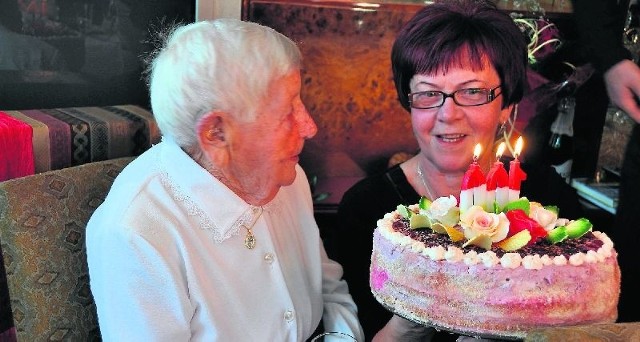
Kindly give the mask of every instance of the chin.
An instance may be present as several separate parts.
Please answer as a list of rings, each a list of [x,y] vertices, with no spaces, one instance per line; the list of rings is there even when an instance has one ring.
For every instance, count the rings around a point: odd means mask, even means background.
[[[291,169],[286,171],[281,174],[280,181],[281,186],[286,186],[290,185],[295,181],[297,173],[296,174],[295,168],[291,168]]]
[[[443,172],[448,173],[452,173],[463,172],[467,170],[469,166],[469,163],[462,163],[458,160],[450,162],[448,161],[442,161],[439,165],[439,169]]]

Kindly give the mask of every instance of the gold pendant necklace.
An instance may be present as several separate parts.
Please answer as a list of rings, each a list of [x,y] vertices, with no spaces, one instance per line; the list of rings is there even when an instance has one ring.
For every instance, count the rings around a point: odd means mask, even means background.
[[[247,233],[244,240],[244,246],[249,249],[253,249],[255,247],[256,243],[256,239],[252,232],[252,229],[246,226],[247,225],[242,225],[242,227],[246,229]]]
[[[247,249],[251,249],[255,248],[257,241],[256,237],[253,233],[252,228],[255,224],[261,215],[263,211],[263,207],[252,207],[251,210],[252,214],[252,219],[248,222],[243,223],[239,225],[246,230],[246,235],[244,241],[244,245]]]

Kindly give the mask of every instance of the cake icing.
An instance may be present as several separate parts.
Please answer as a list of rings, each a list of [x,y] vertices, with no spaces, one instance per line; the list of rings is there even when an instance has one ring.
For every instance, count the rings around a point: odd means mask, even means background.
[[[522,339],[530,329],[543,327],[612,322],[616,320],[620,281],[620,275],[613,243],[606,234],[591,229],[590,223],[577,234],[557,236],[549,233],[585,222],[558,218],[556,211],[521,198],[518,204],[488,212],[470,208],[463,215],[455,205],[455,197],[438,199],[425,205],[400,206],[380,219],[374,232],[370,274],[371,289],[376,299],[393,312],[413,321],[473,336]],[[522,210],[515,217],[511,210]]]

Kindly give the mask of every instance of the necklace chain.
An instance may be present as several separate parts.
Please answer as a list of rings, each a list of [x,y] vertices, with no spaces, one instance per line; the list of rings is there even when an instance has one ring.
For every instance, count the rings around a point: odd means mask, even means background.
[[[263,207],[252,207],[253,216],[251,224],[246,223],[240,224],[246,231],[246,235],[244,241],[244,246],[248,249],[252,249],[256,246],[257,240],[252,231],[253,227],[263,211]]]
[[[425,180],[423,171],[422,170],[420,162],[418,160],[416,170],[419,177],[421,181],[423,186],[425,189],[430,200],[435,200],[435,198],[432,193],[429,186],[427,184]]]

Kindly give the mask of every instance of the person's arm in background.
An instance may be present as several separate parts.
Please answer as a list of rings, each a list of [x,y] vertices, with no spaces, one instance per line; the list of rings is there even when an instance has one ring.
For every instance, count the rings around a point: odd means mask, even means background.
[[[636,100],[640,95],[640,68],[630,58],[630,53],[624,46],[622,42],[622,36],[628,4],[628,0],[572,0],[574,15],[581,41],[587,47],[588,55],[595,68],[603,73],[608,95],[612,102],[632,117],[636,122],[640,122],[640,106]]]
[[[617,322],[635,322],[640,320],[638,287],[640,286],[640,278],[637,269],[638,251],[637,247],[640,242],[640,235],[636,229],[627,229],[637,223],[640,218],[638,207],[640,184],[640,109],[636,101],[640,94],[640,68],[629,58],[631,54],[623,48],[622,36],[629,0],[621,0],[621,5],[615,0],[573,0],[575,18],[583,44],[589,48],[589,56],[594,65],[603,75],[610,100],[628,114],[636,121],[627,145],[622,164],[619,191],[619,199],[613,227],[610,235],[615,244],[622,278]]]

